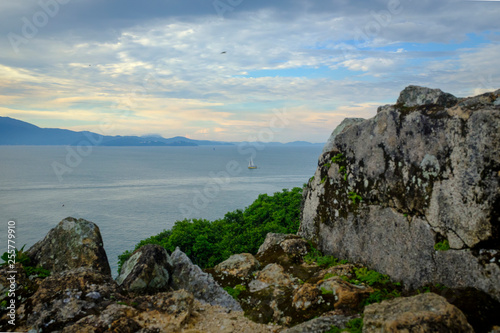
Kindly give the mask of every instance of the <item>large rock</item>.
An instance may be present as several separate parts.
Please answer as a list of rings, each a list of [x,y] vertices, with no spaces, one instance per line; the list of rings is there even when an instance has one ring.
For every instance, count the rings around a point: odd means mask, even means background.
[[[347,322],[354,317],[347,317],[343,315],[330,315],[312,319],[285,330],[281,333],[313,333],[332,332],[332,325],[342,329],[345,328]]]
[[[149,293],[163,291],[170,289],[169,285],[172,268],[172,263],[168,254],[164,248],[158,245],[148,244],[135,251],[127,261],[123,263],[120,274],[116,280],[118,284],[127,290],[140,293]]]
[[[248,253],[244,253],[240,254],[236,254],[231,256],[226,260],[222,262],[215,266],[215,271],[219,274],[231,275],[231,276],[244,279],[248,277],[255,271],[260,268],[260,263],[256,260],[254,256]]]
[[[99,228],[96,224],[85,220],[68,217],[60,222],[55,228],[51,229],[44,239],[33,245],[27,252],[31,260],[30,266],[40,266],[54,273],[61,272],[82,267],[88,267],[107,275],[111,275],[111,270],[107,258]]]
[[[445,107],[449,107],[453,106],[458,102],[458,98],[457,98],[451,94],[442,92],[440,89],[432,89],[418,86],[410,85],[401,92],[396,104],[400,104],[406,107],[411,107],[427,105],[435,105]]]
[[[172,286],[176,289],[184,289],[194,294],[195,298],[213,305],[219,305],[232,310],[242,311],[240,304],[235,300],[223,289],[216,283],[211,275],[202,271],[200,267],[193,264],[189,258],[178,247],[172,254],[171,256],[173,268],[172,279]]]
[[[20,304],[17,312],[19,324],[25,323],[26,330],[33,329],[40,332],[54,332],[72,324],[82,318],[102,310],[110,304],[115,302],[120,299],[118,286],[109,275],[98,272],[89,268],[82,267],[74,270],[66,271],[45,278],[40,284],[36,292],[25,302]]]
[[[442,92],[418,87],[408,87],[402,93],[396,105],[382,107],[374,118],[352,125],[336,136],[331,150],[321,155],[319,168],[304,192],[304,205],[299,235],[316,243],[324,253],[363,264],[411,287],[440,283],[453,288],[471,287],[484,291],[500,301],[500,153],[500,90],[474,97],[458,100]]]
[[[463,313],[456,307],[447,302],[445,298],[432,293],[426,293],[415,296],[404,298],[397,298],[389,301],[385,301],[367,306],[364,311],[363,328],[363,333],[388,332],[451,332],[455,333],[464,332],[474,332]]]

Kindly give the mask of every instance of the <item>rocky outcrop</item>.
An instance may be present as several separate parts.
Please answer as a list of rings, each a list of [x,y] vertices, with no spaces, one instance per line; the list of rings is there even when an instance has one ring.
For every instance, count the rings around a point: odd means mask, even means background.
[[[189,258],[178,248],[172,253],[171,257],[173,269],[172,280],[172,286],[176,289],[184,289],[193,293],[196,299],[206,302],[212,305],[219,305],[233,310],[240,311],[242,310],[240,304],[231,297],[220,285],[216,283],[211,275],[202,271],[198,266],[193,264]]]
[[[334,147],[334,143],[335,137],[347,128],[351,126],[361,122],[365,120],[366,119],[360,118],[345,118],[333,131],[325,144],[323,148],[323,153],[331,151]]]
[[[364,311],[363,328],[363,333],[388,332],[460,332],[474,332],[463,313],[456,307],[447,302],[446,299],[433,293],[425,293],[418,296],[398,298],[380,303],[367,306]]]
[[[148,244],[134,251],[128,260],[123,263],[120,274],[115,281],[125,289],[133,292],[146,293],[151,293],[170,290],[170,278],[172,270],[172,263],[170,258],[165,249],[157,245]]]
[[[381,106],[374,118],[352,124],[336,134],[331,148],[320,156],[318,169],[304,192],[303,212],[299,235],[314,242],[325,253],[365,265],[404,283],[407,288],[417,288],[427,284],[440,283],[453,288],[476,288],[500,300],[500,153],[500,90],[471,98],[459,99],[440,90],[411,86],[402,91],[396,105]]]
[[[101,234],[98,226],[91,222],[85,220],[68,217],[60,222],[55,228],[51,229],[44,239],[33,245],[27,252],[31,260],[30,265],[35,266],[40,266],[54,273],[61,272],[82,267],[88,267],[107,275],[111,275],[111,271],[103,245]]]

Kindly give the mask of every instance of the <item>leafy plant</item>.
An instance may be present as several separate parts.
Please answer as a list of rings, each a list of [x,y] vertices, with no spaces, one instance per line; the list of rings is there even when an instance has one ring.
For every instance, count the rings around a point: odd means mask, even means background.
[[[326,332],[328,333],[339,333],[343,332],[356,333],[362,333],[363,323],[363,319],[361,318],[356,318],[351,320],[346,323],[346,328],[342,329],[336,326],[332,326],[330,330]]]
[[[328,273],[323,276],[323,280],[326,280],[332,277],[336,276],[337,275],[330,273]]]
[[[362,201],[362,197],[356,193],[352,191],[348,194],[349,199],[353,202],[351,203],[355,204],[358,203]]]
[[[434,249],[437,251],[446,251],[450,249],[449,241],[445,239],[445,240],[442,241],[437,243],[434,245]]]
[[[329,295],[333,294],[333,290],[329,290],[324,288],[325,287],[321,287],[322,296],[323,295]]]
[[[353,270],[355,274],[356,278],[348,281],[349,282],[355,284],[365,283],[371,286],[378,284],[384,285],[390,282],[390,277],[386,275],[377,272],[373,270],[370,270],[366,267],[359,267],[361,268],[354,267]]]
[[[324,165],[328,170],[331,166],[331,163],[327,163]]]
[[[223,288],[225,291],[235,299],[238,300],[238,298],[241,293],[242,292],[247,290],[246,287],[240,284],[238,284],[233,288],[229,286]]]
[[[341,153],[338,154],[331,158],[331,162],[337,164],[341,163],[341,162],[345,161],[345,158],[343,154]]]
[[[48,270],[41,267],[39,267],[25,266],[25,271],[28,276],[33,276],[35,275],[40,278],[45,278],[51,275],[51,272]]]
[[[311,250],[304,257],[304,261],[309,264],[313,264],[315,263],[319,266],[325,268],[336,266],[342,264],[348,263],[348,261],[346,260],[339,260],[339,259],[332,256],[325,256],[318,250],[312,246],[311,245]]]
[[[364,300],[363,305],[364,306],[374,303],[379,303],[384,300],[398,298],[396,297],[401,297],[401,293],[398,290],[394,289],[392,291],[388,291],[385,287],[384,289],[377,289],[373,292],[370,294],[368,298]]]
[[[23,246],[19,251],[16,247],[16,249],[14,249],[15,253],[14,260],[16,263],[20,263],[24,266],[29,264],[30,260],[30,259],[24,251],[25,244]],[[0,266],[8,265],[9,258],[11,261],[12,259],[12,254],[8,252],[4,252],[0,258],[4,261],[4,262],[0,264]]]
[[[325,182],[327,178],[327,176],[324,176],[321,181],[321,184],[325,183]]]

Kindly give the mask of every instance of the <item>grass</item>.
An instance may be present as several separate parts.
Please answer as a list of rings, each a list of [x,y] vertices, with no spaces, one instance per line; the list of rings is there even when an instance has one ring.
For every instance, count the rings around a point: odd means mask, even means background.
[[[241,293],[242,292],[247,290],[246,287],[240,284],[238,284],[233,288],[229,286],[223,288],[224,290],[236,300],[238,300],[238,298]]]
[[[434,249],[437,251],[446,251],[450,249],[449,241],[445,239],[445,240],[442,241],[437,243],[434,245]]]
[[[363,325],[363,319],[361,318],[356,318],[351,320],[346,323],[346,327],[343,329],[336,326],[332,326],[332,328],[328,331],[325,333],[339,333],[343,332],[356,333],[362,333]]]

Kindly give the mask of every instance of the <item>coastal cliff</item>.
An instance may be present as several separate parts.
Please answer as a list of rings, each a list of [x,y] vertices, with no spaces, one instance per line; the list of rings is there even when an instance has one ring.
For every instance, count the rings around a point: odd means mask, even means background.
[[[365,265],[403,283],[408,288],[416,288],[429,284],[439,283],[454,288],[474,288],[500,301],[500,90],[469,98],[461,99],[437,89],[409,86],[402,91],[396,104],[379,107],[374,118],[364,120],[356,119],[343,124],[343,128],[334,132],[319,160],[317,171],[306,187],[299,235],[313,242],[325,253]]]

